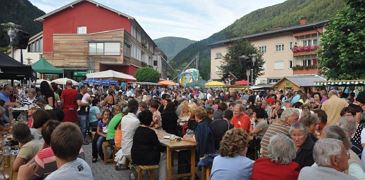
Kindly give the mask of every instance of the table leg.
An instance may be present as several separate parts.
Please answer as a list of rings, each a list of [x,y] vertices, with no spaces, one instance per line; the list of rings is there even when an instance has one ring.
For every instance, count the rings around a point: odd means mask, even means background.
[[[171,157],[172,153],[171,150],[168,146],[166,149],[167,149],[166,152],[166,170],[167,180],[172,180],[172,155]]]
[[[191,149],[191,169],[190,167],[191,178],[189,179],[194,180],[195,180],[195,169],[196,171],[195,167],[196,157],[195,157],[196,155],[195,148],[191,148],[190,151]]]

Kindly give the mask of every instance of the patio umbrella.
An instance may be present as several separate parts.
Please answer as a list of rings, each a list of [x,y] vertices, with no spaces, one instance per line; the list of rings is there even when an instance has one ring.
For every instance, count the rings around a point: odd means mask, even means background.
[[[250,84],[248,81],[244,80],[238,80],[240,81],[236,81],[235,84],[236,85],[246,85]]]
[[[221,87],[226,85],[222,82],[216,81],[211,81],[205,84],[206,87]]]
[[[36,85],[40,85],[41,82],[46,81],[50,84],[51,82],[47,80],[43,79],[37,79],[36,81]]]
[[[65,85],[68,80],[71,80],[72,81],[72,85],[78,85],[78,82],[74,80],[67,78],[60,78],[58,79],[53,80],[50,82],[53,82],[57,84],[64,85]]]
[[[161,80],[163,81],[159,81],[158,83],[159,85],[170,86],[174,86],[178,84],[174,82],[169,80]]]

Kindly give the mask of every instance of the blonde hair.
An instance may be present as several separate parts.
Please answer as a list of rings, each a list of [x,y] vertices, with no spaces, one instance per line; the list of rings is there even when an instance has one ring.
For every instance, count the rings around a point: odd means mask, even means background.
[[[180,112],[179,117],[189,116],[189,110],[190,112],[189,108],[189,104],[188,101],[184,100],[179,106],[180,108]]]
[[[233,128],[235,129],[228,130],[223,137],[220,143],[220,146],[219,151],[221,155],[221,156],[225,157],[225,156],[229,157],[233,157],[240,154],[245,151],[247,146],[248,140],[248,135],[243,129],[237,128]]]
[[[195,112],[195,116],[200,119],[202,119],[208,116],[207,112],[206,111],[203,107],[198,107]]]

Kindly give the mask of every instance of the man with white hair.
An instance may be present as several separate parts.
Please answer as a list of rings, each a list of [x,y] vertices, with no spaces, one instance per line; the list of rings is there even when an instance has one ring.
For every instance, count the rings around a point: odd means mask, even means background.
[[[327,121],[327,125],[332,125],[336,124],[339,120],[340,118],[340,114],[343,108],[348,106],[348,104],[345,99],[340,98],[338,97],[338,93],[336,90],[332,90],[328,93],[329,99],[323,103],[321,109],[325,111],[328,117]]]
[[[268,128],[261,141],[261,156],[263,157],[267,157],[268,155],[268,145],[271,137],[277,134],[281,133],[286,135],[289,136],[289,129],[291,125],[298,121],[299,117],[299,112],[297,109],[293,108],[289,108],[285,110],[284,110],[279,120],[274,121]]]
[[[342,141],[335,139],[329,138],[325,138],[317,141],[314,147],[313,156],[315,161],[318,166],[304,167],[300,172],[298,180],[316,180],[316,179],[320,180],[324,179],[337,180],[354,180],[358,179],[352,176],[351,176],[344,173],[344,171],[348,169],[349,164],[348,163],[349,155]]]

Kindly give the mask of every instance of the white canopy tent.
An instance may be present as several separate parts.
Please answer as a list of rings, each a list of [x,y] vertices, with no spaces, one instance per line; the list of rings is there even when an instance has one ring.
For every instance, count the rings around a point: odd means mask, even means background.
[[[105,79],[115,79],[130,80],[135,81],[136,79],[136,78],[130,75],[123,73],[111,70],[106,70],[108,71],[104,71],[92,73],[86,74],[87,79],[88,78]]]
[[[64,85],[65,85],[68,80],[71,80],[72,81],[72,85],[78,85],[78,82],[74,80],[67,78],[61,78],[57,79],[51,81],[57,84]]]

